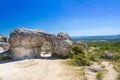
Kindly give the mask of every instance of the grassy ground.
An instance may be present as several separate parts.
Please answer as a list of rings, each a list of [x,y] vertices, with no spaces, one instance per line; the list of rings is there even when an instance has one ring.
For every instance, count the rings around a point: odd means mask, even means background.
[[[113,64],[114,64],[114,68],[118,73],[117,80],[120,80],[120,62],[118,61],[114,61]]]
[[[106,70],[104,68],[103,70],[99,70],[97,73],[96,78],[98,80],[103,80],[103,75],[105,74]]]
[[[85,69],[84,66],[80,66],[76,64],[76,62],[72,59],[69,59],[63,63],[66,64],[68,67],[69,65],[69,69],[70,67],[76,75],[76,76],[80,76],[80,80],[87,80],[87,77],[86,77],[84,69]]]

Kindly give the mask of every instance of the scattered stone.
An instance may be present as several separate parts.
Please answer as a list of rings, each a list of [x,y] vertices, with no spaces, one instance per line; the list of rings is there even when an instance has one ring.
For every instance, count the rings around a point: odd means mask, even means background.
[[[110,51],[106,50],[108,51],[105,51],[103,57],[107,59],[113,59],[114,58],[114,54]]]
[[[87,68],[93,72],[96,72],[102,69],[101,68],[100,66],[91,66]]]

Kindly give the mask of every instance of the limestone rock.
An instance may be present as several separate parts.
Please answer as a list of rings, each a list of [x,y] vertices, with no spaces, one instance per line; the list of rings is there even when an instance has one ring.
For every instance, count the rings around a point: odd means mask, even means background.
[[[47,54],[48,53],[52,53],[52,55],[56,54],[60,56],[67,57],[69,56],[69,53],[71,48],[72,42],[70,40],[70,36],[66,33],[61,33],[63,32],[56,34],[58,35],[52,34],[50,34],[42,31],[29,29],[21,28],[19,28],[17,29],[12,32],[11,32],[9,40],[10,48],[11,53],[13,58],[29,58],[40,57],[40,54],[43,53]]]
[[[91,66],[87,68],[93,72],[96,72],[102,69],[101,68],[100,66]]]
[[[0,53],[4,52],[4,50],[1,46],[0,49]]]
[[[115,55],[114,55],[112,51],[106,50],[108,51],[104,51],[103,57],[107,59],[113,59]]]
[[[4,50],[8,50],[9,49],[8,38],[4,36],[0,35],[0,48],[1,46]]]
[[[1,46],[4,50],[8,50],[9,48],[9,43],[4,42],[0,42],[0,48]]]
[[[6,51],[4,51],[0,53],[0,61],[4,60],[8,60],[12,58],[10,53],[9,52],[11,51],[8,50]]]
[[[0,36],[0,60],[5,60],[9,58],[10,58],[9,47],[9,45],[7,37],[3,36]]]
[[[70,36],[66,33],[61,32],[57,34],[57,38],[60,40],[68,40],[66,39],[70,40]]]
[[[0,42],[7,42],[8,40],[8,38],[4,36],[0,35]]]

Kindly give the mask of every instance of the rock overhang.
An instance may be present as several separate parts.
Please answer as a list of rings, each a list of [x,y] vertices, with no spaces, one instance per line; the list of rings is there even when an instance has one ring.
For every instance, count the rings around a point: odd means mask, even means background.
[[[70,56],[69,55],[72,44],[71,39],[70,41],[70,37],[68,33],[65,33],[61,32],[56,35],[54,34],[50,34],[39,30],[35,30],[23,28],[19,28],[10,33],[9,43],[10,45],[10,50],[12,54],[13,58],[27,58],[36,57],[40,57],[40,53],[41,55],[42,51],[46,51],[47,53],[47,51],[52,53],[52,55],[57,54],[59,56],[66,57]],[[42,47],[45,46],[47,47]]]

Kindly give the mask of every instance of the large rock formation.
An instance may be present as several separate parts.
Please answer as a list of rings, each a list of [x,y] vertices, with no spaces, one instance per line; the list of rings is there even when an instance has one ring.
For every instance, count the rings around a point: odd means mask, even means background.
[[[64,57],[68,57],[69,56],[70,48],[71,50],[72,41],[71,43],[70,38],[68,34],[67,33],[63,33],[61,32],[56,35],[54,34],[49,34],[38,30],[34,30],[22,28],[19,28],[17,29],[12,32],[11,32],[9,40],[10,48],[11,54],[12,52],[12,57],[15,58],[27,58],[40,57],[40,54],[44,53],[45,54],[52,53],[50,54],[60,56]]]
[[[6,42],[7,44],[8,38],[2,35],[0,35],[0,42]]]
[[[6,50],[8,50],[9,49],[8,38],[4,36],[0,35],[0,52]]]
[[[11,57],[10,53],[9,52],[9,47],[8,38],[2,35],[0,35],[0,60],[5,60]]]

